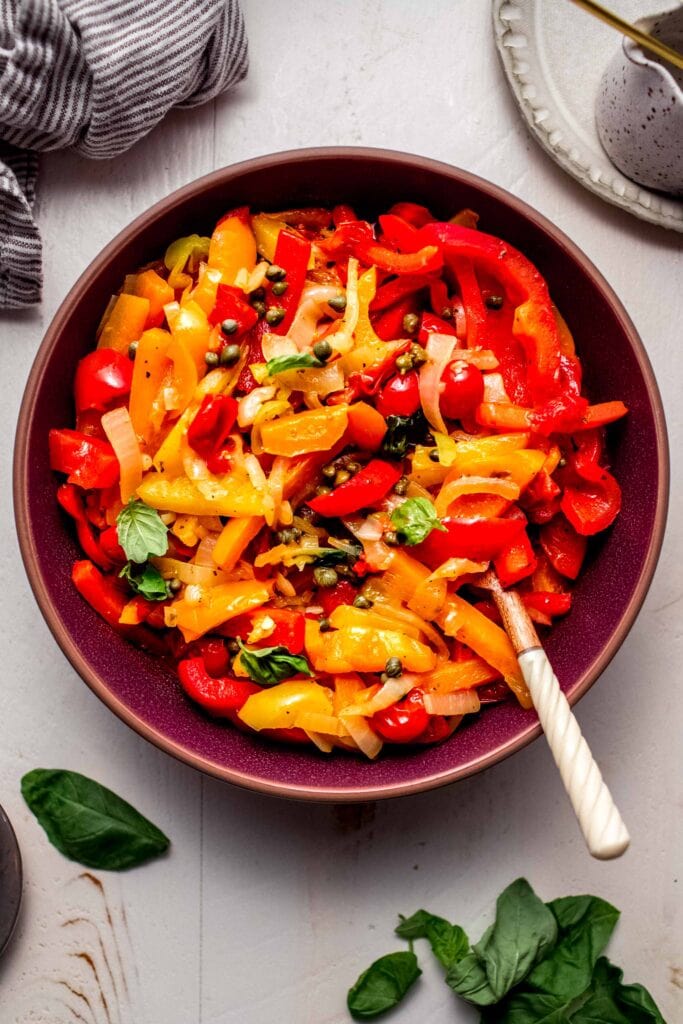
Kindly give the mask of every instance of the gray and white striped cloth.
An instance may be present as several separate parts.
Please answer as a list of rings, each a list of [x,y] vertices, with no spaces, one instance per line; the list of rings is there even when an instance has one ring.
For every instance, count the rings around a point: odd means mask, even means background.
[[[190,107],[204,103],[242,80],[247,73],[248,57],[244,24],[237,0],[0,0],[0,308],[18,308],[39,302],[42,282],[40,235],[33,215],[38,150],[72,147],[89,158],[104,159],[119,155],[152,129],[173,106]]]

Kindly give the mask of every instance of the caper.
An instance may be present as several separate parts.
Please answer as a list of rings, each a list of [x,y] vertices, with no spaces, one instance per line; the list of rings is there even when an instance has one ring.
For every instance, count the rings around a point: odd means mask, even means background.
[[[294,540],[293,531],[289,529],[284,529],[279,531],[277,535],[279,540],[281,544],[289,544]]]
[[[399,542],[398,534],[394,531],[389,531],[383,534],[383,539],[386,544],[390,546],[397,546]]]
[[[205,353],[204,361],[208,367],[215,367],[219,365],[219,354],[216,352],[210,350]]]
[[[334,479],[335,488],[347,482],[351,479],[351,475],[347,470],[343,470],[343,469],[336,472]]]
[[[409,353],[412,358],[414,367],[421,365],[428,359],[424,349],[420,344],[413,342],[409,350]]]
[[[229,639],[227,645],[228,651],[232,654],[236,654],[240,651],[239,642],[235,639]]]
[[[267,308],[264,302],[260,300],[252,302],[252,307],[258,313],[259,318],[263,318],[265,316]]]
[[[335,586],[338,582],[338,575],[335,569],[327,567],[321,567],[313,569],[313,576],[317,585],[324,588],[329,588]]]
[[[239,325],[237,320],[233,318],[226,318],[221,324],[221,330],[223,334],[227,335],[231,335],[237,332]]]
[[[353,606],[357,608],[364,609],[368,609],[373,606],[373,602],[361,594],[357,595],[353,602]]]
[[[227,366],[235,365],[241,357],[241,350],[239,345],[234,343],[226,346],[221,350],[219,358],[220,365]]]
[[[266,293],[264,287],[260,287],[253,290],[250,294],[250,300],[252,304],[256,301],[262,301],[265,297]]]
[[[352,475],[354,475],[360,471],[361,467],[360,463],[355,461],[351,461],[346,464],[346,470]]]
[[[326,632],[330,631],[332,627],[328,618],[321,618],[319,621],[319,632]]]
[[[404,476],[398,480],[393,489],[396,494],[400,496],[404,495],[408,489],[409,481],[408,477]]]
[[[438,449],[434,449],[429,452],[429,458],[432,462],[439,463],[440,459]]]
[[[390,677],[397,677],[401,675],[403,671],[403,666],[401,661],[397,656],[392,656],[387,660],[384,671],[386,675]]]
[[[319,340],[313,346],[313,355],[321,362],[326,362],[332,354],[333,350],[331,344],[326,340]]]
[[[344,312],[347,305],[346,295],[340,294],[328,300],[328,304],[335,312]]]
[[[127,352],[129,359],[134,360],[138,347],[138,341],[134,341],[129,344],[128,348],[128,352]]]
[[[564,468],[567,464],[567,460],[565,457],[561,457],[558,463],[558,467],[560,468]]]
[[[396,358],[396,367],[400,372],[405,373],[413,368],[413,361],[412,357],[409,353],[405,353]]]
[[[265,317],[266,321],[270,326],[275,326],[281,323],[287,312],[281,307],[272,307],[266,311]]]
[[[169,588],[174,594],[180,591],[183,585],[180,579],[176,578],[172,578],[168,583]]]
[[[407,313],[403,318],[402,323],[404,331],[408,334],[414,334],[418,328],[419,322],[419,316],[414,313]]]
[[[485,299],[485,304],[488,308],[496,310],[502,308],[504,301],[504,296],[497,294],[488,294]]]
[[[287,290],[289,286],[286,281],[279,281],[272,285],[272,294],[279,297],[284,294]]]
[[[286,270],[280,266],[272,263],[267,269],[265,275],[268,280],[275,282],[282,282],[287,275]]]
[[[321,485],[316,488],[315,494],[319,497],[329,494],[331,492],[331,488],[323,485]]]
[[[441,317],[446,320],[449,320],[453,318],[453,310],[448,306],[441,309]]]
[[[327,479],[332,479],[335,477],[337,470],[334,464],[332,463],[325,465],[322,469],[322,475]]]

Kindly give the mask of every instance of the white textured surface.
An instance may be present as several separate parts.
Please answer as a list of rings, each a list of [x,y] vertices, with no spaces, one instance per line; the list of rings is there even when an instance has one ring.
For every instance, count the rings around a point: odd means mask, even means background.
[[[46,296],[40,312],[0,317],[3,449],[1,578],[2,688],[0,700],[0,798],[14,821],[25,858],[25,900],[16,940],[0,964],[1,1024],[65,1024],[76,1019],[68,1004],[90,1024],[343,1024],[345,990],[371,959],[400,945],[391,935],[397,914],[425,906],[462,923],[478,939],[502,886],[524,873],[544,898],[589,890],[613,901],[624,913],[610,950],[630,978],[649,985],[670,1024],[683,1019],[680,884],[680,667],[683,662],[680,496],[681,444],[680,237],[636,220],[588,193],[552,164],[529,136],[511,99],[495,51],[487,2],[349,0],[314,4],[305,0],[244,0],[252,53],[251,77],[238,93],[207,108],[174,116],[131,153],[106,165],[55,153],[44,161],[38,213],[45,240]],[[119,229],[154,200],[213,167],[269,151],[319,143],[383,145],[445,159],[489,178],[530,202],[572,236],[617,289],[646,341],[663,388],[674,454],[673,509],[661,566],[639,621],[610,668],[577,709],[578,718],[631,830],[632,847],[620,862],[597,863],[586,852],[546,745],[541,740],[495,769],[443,791],[359,811],[292,805],[244,793],[202,778],[151,747],[115,719],[71,670],[52,639],[29,592],[14,539],[8,486],[11,439],[24,382],[45,325],[82,268]],[[110,926],[100,890],[50,847],[19,798],[19,776],[35,766],[69,766],[99,778],[135,803],[171,835],[174,849],[165,860],[124,875],[101,874],[111,917]],[[425,955],[426,977],[393,1021],[473,1021],[475,1016],[457,1004]],[[99,999],[92,970],[78,953],[91,953],[104,987],[108,1012]],[[92,1002],[92,1012],[61,981]]]

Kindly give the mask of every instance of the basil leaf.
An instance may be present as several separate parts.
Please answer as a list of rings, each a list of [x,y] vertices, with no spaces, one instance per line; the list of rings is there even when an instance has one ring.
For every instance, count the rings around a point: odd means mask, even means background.
[[[415,954],[406,950],[385,955],[377,960],[361,974],[356,982],[348,992],[347,1005],[352,1016],[358,1020],[368,1020],[396,1006],[421,974]]]
[[[445,528],[442,524],[431,501],[427,498],[419,497],[408,499],[395,509],[391,516],[391,521],[403,542],[409,545],[415,545],[420,543],[435,529],[445,532]]]
[[[161,519],[157,511],[138,499],[131,499],[117,516],[117,538],[128,559],[136,563],[145,563],[149,556],[163,556],[168,548],[168,529]]]
[[[111,870],[122,870],[142,863],[165,852],[170,842],[160,830],[120,797],[99,783],[78,773],[65,770],[34,769],[21,779],[22,795],[53,845],[68,858],[88,867]]]
[[[489,1006],[497,1002],[497,998],[490,985],[484,967],[475,953],[471,952],[449,968],[445,979],[450,988],[467,1001],[481,1007]]]
[[[384,437],[381,448],[381,454],[392,459],[404,458],[408,449],[413,446],[425,437],[428,425],[421,408],[411,416],[407,417],[392,415],[387,416],[387,432]]]
[[[567,1014],[568,1002],[560,997],[552,996],[540,993],[523,993],[514,994],[502,1002],[482,1012],[481,1024],[569,1024],[569,1018]]]
[[[406,939],[426,938],[430,943],[433,953],[446,969],[457,963],[466,956],[469,950],[469,940],[463,929],[457,925],[453,925],[445,919],[423,910],[419,910],[409,918],[403,918],[396,929],[396,934]]]
[[[361,556],[362,548],[360,545],[346,544],[341,548],[323,548],[319,549],[321,553],[316,556],[315,561],[316,565],[323,566],[331,566],[347,562],[354,562]]]
[[[526,986],[536,990],[570,1000],[577,997],[588,988],[597,959],[610,938],[619,917],[619,911],[609,903],[593,896],[587,895],[557,899],[547,905],[558,923],[558,941],[554,948],[531,972],[526,979]]]
[[[496,1000],[500,1000],[512,987],[524,979],[534,965],[540,961],[553,947],[557,939],[558,927],[554,914],[536,895],[527,881],[520,878],[507,887],[498,898],[495,923],[473,948],[475,954],[482,961],[489,984]]]
[[[299,370],[314,367],[321,367],[325,364],[310,353],[300,353],[275,357],[266,363],[266,369],[268,376],[273,376],[280,373],[292,370]]]
[[[155,567],[149,563],[145,564],[141,572],[135,572],[134,563],[128,561],[121,571],[118,577],[126,579],[133,591],[139,594],[148,600],[155,601],[163,601],[171,596],[169,584]]]
[[[648,991],[642,985],[630,985],[626,986],[622,984],[623,972],[603,956],[597,962],[589,990],[581,1004],[568,1018],[571,1024],[667,1024]]]
[[[291,654],[287,648],[282,646],[259,648],[246,648],[240,639],[238,641],[240,648],[240,659],[251,680],[263,686],[273,686],[282,681],[298,674],[313,675],[307,660],[304,656]]]

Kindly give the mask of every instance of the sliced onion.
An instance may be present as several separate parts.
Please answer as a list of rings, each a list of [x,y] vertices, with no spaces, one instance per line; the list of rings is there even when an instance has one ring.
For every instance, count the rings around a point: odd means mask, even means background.
[[[209,479],[211,475],[205,461],[195,455],[186,455],[183,459],[183,468],[188,479],[195,482]]]
[[[376,758],[383,746],[382,740],[370,726],[365,718],[360,715],[347,715],[342,711],[340,716],[343,724],[358,748],[370,759]]]
[[[431,426],[442,433],[447,435],[447,428],[440,410],[440,398],[443,387],[441,379],[445,368],[451,360],[453,352],[457,344],[457,337],[435,333],[430,333],[428,338],[425,350],[428,358],[421,368],[419,376],[419,386],[422,409]]]
[[[124,405],[104,414],[101,421],[103,429],[114,451],[120,465],[120,484],[121,500],[124,505],[134,496],[142,480],[143,469],[141,452],[136,434],[132,424],[128,410]]]
[[[278,456],[274,459],[270,474],[267,479],[267,486],[268,492],[273,503],[273,510],[274,522],[277,523],[280,515],[280,511],[283,499],[284,485],[290,460],[283,456]]]
[[[506,391],[503,379],[502,374],[498,373],[486,373],[483,375],[484,387],[483,403],[510,403],[510,398]]]
[[[456,479],[445,482],[435,500],[435,508],[438,516],[443,517],[447,515],[450,506],[455,500],[463,495],[472,494],[491,494],[510,501],[515,501],[519,496],[519,486],[512,480],[500,477],[485,477],[464,475]]]
[[[333,749],[333,745],[328,739],[312,730],[304,729],[304,731],[311,742],[323,753],[331,753]]]
[[[439,660],[446,660],[450,657],[450,653],[440,633],[429,623],[414,612],[402,607],[398,607],[385,598],[380,598],[378,610],[400,622],[406,623],[417,627],[434,647]]]
[[[449,694],[425,693],[423,698],[425,710],[430,714],[436,715],[453,716],[474,713],[480,710],[480,698],[475,690],[464,690]]]
[[[252,425],[257,414],[262,406],[267,402],[274,398],[277,388],[273,385],[256,388],[238,401],[238,425],[243,428]]]
[[[343,354],[349,352],[353,346],[353,335],[357,325],[360,311],[358,288],[358,260],[352,257],[348,261],[348,268],[346,290],[346,307],[340,328],[336,332],[328,334],[327,338],[334,350]]]
[[[305,350],[312,346],[320,319],[327,314],[329,308],[327,304],[330,299],[339,295],[339,288],[330,285],[312,284],[304,288],[296,313],[287,335],[287,339],[292,341],[295,346],[294,352]]]
[[[499,361],[491,350],[479,349],[456,348],[453,353],[453,358],[471,364],[479,369],[483,371],[489,371],[497,369],[499,365]]]
[[[295,726],[303,729],[308,732],[309,730],[329,736],[341,737],[346,734],[346,730],[339,719],[335,716],[318,712],[309,712],[301,712],[295,719]]]
[[[186,584],[194,584],[203,587],[211,587],[220,583],[227,582],[227,575],[213,566],[200,565],[167,557],[149,559],[165,579],[177,579]]]
[[[295,342],[291,337],[278,335],[269,331],[262,336],[262,350],[265,363],[273,359],[282,356],[298,354],[299,350]]]
[[[216,534],[208,533],[201,541],[195,553],[193,560],[195,565],[199,566],[216,567],[212,555],[218,539]]]
[[[269,264],[264,260],[259,262],[251,272],[248,278],[246,291],[250,293],[261,287],[266,279],[266,274]]]
[[[392,706],[408,694],[414,686],[413,676],[402,675],[396,678],[391,678],[384,683],[371,699],[363,704],[352,706],[346,709],[345,713],[370,717],[377,712]]]
[[[373,541],[380,540],[383,534],[383,529],[379,520],[376,517],[370,516],[363,521],[359,527],[354,531],[357,538],[362,541]]]
[[[275,583],[276,587],[282,595],[284,597],[289,598],[296,597],[296,591],[292,583],[280,572],[275,573]]]

